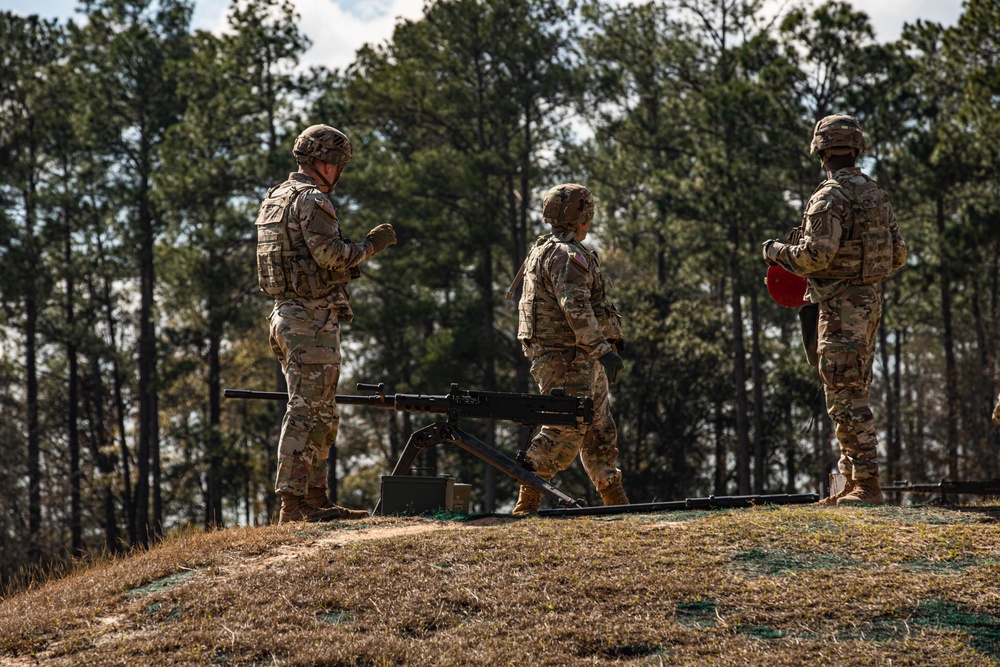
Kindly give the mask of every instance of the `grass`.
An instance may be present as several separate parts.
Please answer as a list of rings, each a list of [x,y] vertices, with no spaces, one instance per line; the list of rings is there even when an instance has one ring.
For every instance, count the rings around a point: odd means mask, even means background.
[[[296,524],[175,537],[145,552],[88,567],[0,601],[0,665],[467,665],[1000,665],[1000,505],[971,508],[822,508],[807,506],[766,507],[676,515],[670,513],[587,518],[468,521],[428,518],[377,517],[348,524]]]

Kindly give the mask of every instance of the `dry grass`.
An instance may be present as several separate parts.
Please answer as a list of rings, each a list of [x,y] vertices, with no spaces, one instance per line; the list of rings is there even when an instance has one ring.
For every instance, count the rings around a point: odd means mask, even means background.
[[[376,518],[354,523],[238,529],[172,539],[146,553],[93,566],[0,603],[0,665],[536,665],[1000,665],[1000,505],[958,509],[920,508],[830,509],[803,506],[722,511],[480,523],[411,518]]]

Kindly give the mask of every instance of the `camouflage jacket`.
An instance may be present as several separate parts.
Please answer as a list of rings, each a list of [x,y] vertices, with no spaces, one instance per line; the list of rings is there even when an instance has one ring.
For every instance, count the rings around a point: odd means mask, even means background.
[[[546,235],[539,238],[525,260],[523,289],[518,308],[518,337],[527,355],[533,357],[550,350],[578,347],[594,358],[599,358],[612,350],[610,343],[622,339],[621,316],[610,300],[608,293],[610,283],[602,273],[597,253],[588,249],[575,239],[573,232]]]
[[[793,231],[789,244],[781,244],[773,258],[786,269],[807,279],[806,300],[815,303],[832,297],[851,285],[878,283],[905,263],[906,247],[900,234],[889,198],[872,179],[855,166],[836,171],[819,186],[807,203],[802,226]]]
[[[360,275],[356,265],[375,254],[371,242],[352,243],[342,235],[336,209],[310,176],[294,171],[286,181],[268,191],[260,207],[256,223],[258,235],[257,260],[260,289],[278,300],[297,299],[308,308],[335,310],[340,318],[349,321],[353,318],[345,283]]]

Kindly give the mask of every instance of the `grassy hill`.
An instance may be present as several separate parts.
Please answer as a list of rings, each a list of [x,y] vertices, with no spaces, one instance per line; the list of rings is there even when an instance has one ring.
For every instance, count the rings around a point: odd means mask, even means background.
[[[89,567],[0,601],[0,665],[623,665],[1000,665],[1000,505],[974,507],[833,509],[797,506],[584,518],[509,520],[500,517],[465,521],[382,517],[351,523],[286,525],[174,537],[148,551]]]

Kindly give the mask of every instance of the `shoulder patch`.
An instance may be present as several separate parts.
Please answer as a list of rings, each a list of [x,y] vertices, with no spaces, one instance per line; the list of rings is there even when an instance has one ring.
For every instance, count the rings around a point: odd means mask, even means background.
[[[337,215],[336,211],[329,199],[324,196],[317,200],[320,208],[335,218]]]
[[[577,250],[573,250],[570,254],[571,260],[583,268],[589,270],[589,262],[587,258],[584,254]]]
[[[822,198],[811,202],[808,206],[806,213],[808,215],[815,215],[831,209],[831,204],[830,199]]]

